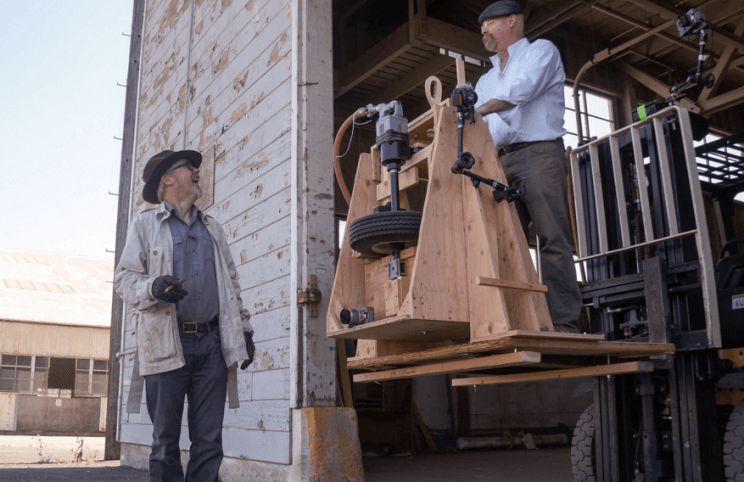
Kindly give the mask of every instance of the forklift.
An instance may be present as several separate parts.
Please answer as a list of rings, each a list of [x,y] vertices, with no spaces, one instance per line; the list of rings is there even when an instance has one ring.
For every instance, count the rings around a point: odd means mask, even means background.
[[[744,370],[744,253],[738,249],[744,242],[744,208],[734,197],[744,190],[744,131],[698,147],[693,146],[710,132],[707,120],[676,105],[686,89],[696,84],[710,85],[713,79],[701,77],[701,61],[695,74],[670,90],[671,97],[664,102],[645,104],[632,113],[636,122],[602,138],[591,140],[570,154],[579,261],[586,274],[581,289],[591,334],[604,334],[607,340],[641,343],[674,343],[675,354],[652,357],[653,372],[595,378],[592,386],[594,402],[581,417],[574,432],[571,457],[576,481],[627,482],[695,482],[744,481]],[[706,23],[700,18],[691,18],[688,32],[699,32],[704,50]]]

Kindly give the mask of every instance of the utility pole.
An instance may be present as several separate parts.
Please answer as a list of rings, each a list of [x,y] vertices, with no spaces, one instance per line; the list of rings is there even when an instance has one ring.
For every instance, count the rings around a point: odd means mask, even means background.
[[[140,67],[140,56],[144,15],[144,0],[133,0],[133,13],[131,29],[129,61],[126,88],[123,134],[121,156],[115,252],[115,267],[118,263],[126,240],[130,202],[130,190],[135,139],[135,128]],[[120,445],[117,441],[118,401],[119,396],[120,360],[117,355],[121,350],[121,331],[123,319],[123,300],[114,292],[112,296],[112,309],[110,335],[109,374],[107,396],[106,431],[104,460],[115,460],[120,458]]]

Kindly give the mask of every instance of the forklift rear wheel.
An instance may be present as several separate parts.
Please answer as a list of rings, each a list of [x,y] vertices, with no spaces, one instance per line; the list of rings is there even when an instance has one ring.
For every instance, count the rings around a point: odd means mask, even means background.
[[[744,482],[744,402],[740,402],[735,408],[731,414],[728,421],[724,438],[724,445],[723,449],[724,455],[724,468],[727,482]]]
[[[383,211],[360,218],[352,222],[349,227],[350,247],[364,256],[381,258],[391,254],[395,250],[400,250],[416,245],[418,241],[419,230],[423,213],[415,211]]]
[[[571,459],[574,476],[574,480],[578,482],[596,482],[596,469],[594,435],[595,431],[594,418],[594,405],[592,404],[583,412],[574,430],[571,451]]]

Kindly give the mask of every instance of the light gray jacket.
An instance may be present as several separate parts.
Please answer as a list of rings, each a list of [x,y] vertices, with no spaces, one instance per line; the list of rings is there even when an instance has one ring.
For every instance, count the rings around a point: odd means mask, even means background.
[[[175,370],[185,365],[177,323],[175,305],[155,299],[152,295],[152,284],[157,277],[173,274],[173,243],[167,219],[171,215],[162,204],[143,212],[135,218],[128,229],[127,240],[114,276],[114,289],[129,307],[135,310],[136,324],[135,332],[137,347],[136,371],[143,376]],[[212,238],[214,245],[219,302],[219,326],[223,356],[228,369],[228,391],[231,408],[237,408],[237,362],[248,358],[243,331],[253,332],[248,311],[243,308],[237,275],[224,230],[214,218],[205,214],[203,221]],[[133,377],[131,391],[135,391],[135,373]]]

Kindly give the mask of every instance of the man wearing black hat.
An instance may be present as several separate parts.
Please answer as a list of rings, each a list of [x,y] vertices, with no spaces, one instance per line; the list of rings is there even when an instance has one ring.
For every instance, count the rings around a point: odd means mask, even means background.
[[[196,151],[185,150],[180,152],[164,151],[152,157],[144,168],[143,200],[158,206],[143,212],[131,222],[125,246],[114,276],[114,289],[135,312],[137,351],[128,407],[128,412],[138,412],[141,398],[141,374],[145,379],[147,409],[153,424],[153,441],[149,467],[151,481],[184,481],[179,444],[184,398],[188,398],[188,424],[191,443],[186,481],[216,482],[223,455],[222,428],[226,397],[229,392],[230,408],[237,408],[237,364],[246,369],[253,359],[254,349],[248,311],[243,309],[235,267],[223,229],[216,220],[200,211],[193,203],[203,194],[199,184],[199,167],[203,157]]]
[[[515,203],[526,236],[530,220],[539,239],[543,280],[548,289],[546,296],[549,310],[556,331],[578,332],[578,320],[582,303],[575,272],[567,206],[567,165],[562,137],[566,132],[563,126],[565,109],[564,92],[565,74],[558,49],[548,40],[537,40],[531,43],[524,36],[524,21],[520,4],[514,0],[502,0],[492,4],[483,11],[479,18],[485,48],[494,54],[491,58],[494,67],[479,79],[475,89],[479,99],[475,109],[487,122],[509,184],[515,186],[526,186],[526,195]]]

